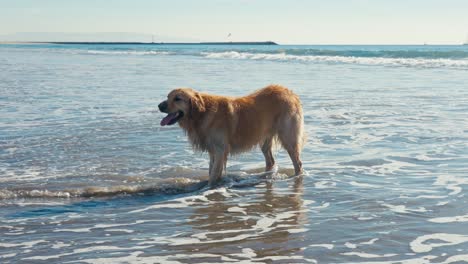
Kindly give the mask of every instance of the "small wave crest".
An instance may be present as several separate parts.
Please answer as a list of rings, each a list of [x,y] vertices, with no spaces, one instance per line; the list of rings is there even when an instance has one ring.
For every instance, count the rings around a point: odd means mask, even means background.
[[[81,198],[104,197],[111,197],[131,195],[169,195],[187,193],[199,190],[208,186],[208,176],[196,176],[191,178],[183,177],[172,177],[153,181],[145,184],[123,185],[99,186],[89,186],[78,188],[63,188],[62,190],[38,189],[33,187],[25,188],[20,188],[0,189],[0,200],[17,199],[27,199],[40,198],[44,199],[57,198]],[[269,172],[256,172],[259,170],[253,170],[249,172],[230,173],[224,177],[220,185],[226,187],[240,187],[253,186],[266,180],[280,180],[287,179],[292,174],[290,170],[275,171]]]
[[[123,195],[136,195],[165,194],[175,194],[189,192],[199,189],[206,185],[207,181],[199,179],[177,178],[172,178],[153,184],[131,185],[101,186],[97,187],[93,186],[75,189],[54,190],[42,189],[0,189],[0,199],[36,198],[78,198],[101,197],[107,197]]]
[[[129,50],[125,51],[119,50],[120,51],[114,50],[87,50],[86,54],[103,55],[169,55],[173,54],[173,53],[166,51],[162,51],[146,50],[147,51]]]
[[[464,51],[422,51],[410,50],[394,51],[390,50],[374,51],[370,50],[366,51],[358,50],[325,50],[309,49],[283,49],[271,51],[267,50],[254,50],[244,51],[234,50],[212,51],[198,51],[176,50],[171,51],[161,50],[138,50],[134,49],[102,50],[93,50],[79,51],[82,53],[92,55],[138,55],[136,56],[151,55],[155,56],[162,55],[182,55],[199,56],[210,59],[223,59],[256,60],[292,62],[315,63],[340,64],[355,64],[373,66],[393,66],[408,67],[431,68],[441,68],[464,69],[468,69],[468,52]]]
[[[256,60],[285,61],[310,62],[338,64],[344,63],[349,64],[374,65],[391,66],[420,67],[427,68],[437,68],[441,67],[452,68],[468,68],[468,59],[429,58],[403,58],[375,57],[340,56],[310,55],[293,55],[282,52],[283,53],[256,53],[232,51],[228,51],[224,52],[203,52],[202,56],[213,59],[233,59]]]

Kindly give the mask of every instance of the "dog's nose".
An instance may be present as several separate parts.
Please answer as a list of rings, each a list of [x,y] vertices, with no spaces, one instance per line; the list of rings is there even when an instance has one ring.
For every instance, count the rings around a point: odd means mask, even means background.
[[[161,112],[165,112],[167,109],[167,101],[164,101],[158,105],[158,107]]]

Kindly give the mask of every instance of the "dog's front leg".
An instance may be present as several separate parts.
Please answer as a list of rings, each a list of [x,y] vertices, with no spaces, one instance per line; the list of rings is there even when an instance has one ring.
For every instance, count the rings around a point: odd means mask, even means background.
[[[209,174],[211,177],[211,172],[213,167],[214,161],[214,153],[213,151],[209,151],[210,162],[209,165]]]
[[[227,147],[223,146],[224,147],[217,147],[212,150],[209,151],[210,155],[209,181],[209,182],[211,186],[215,186],[221,179],[224,167],[225,167],[229,150]]]
[[[216,150],[211,154],[213,157],[212,167],[211,165],[210,167],[209,182],[211,186],[213,186],[217,184],[221,178],[222,174],[223,166],[223,152],[218,150]]]

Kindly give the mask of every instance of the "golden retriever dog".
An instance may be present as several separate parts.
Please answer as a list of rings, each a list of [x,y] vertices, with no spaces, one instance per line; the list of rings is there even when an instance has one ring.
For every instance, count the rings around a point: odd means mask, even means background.
[[[293,163],[296,176],[303,173],[300,155],[304,139],[304,126],[302,106],[299,97],[290,90],[279,85],[270,85],[247,96],[241,97],[228,97],[201,93],[189,88],[179,88],[170,92],[167,99],[158,105],[160,111],[169,114],[161,120],[161,126],[177,124],[186,132],[190,141],[195,149],[208,152],[210,157],[209,170],[209,185],[214,185],[220,180],[226,165],[228,155],[244,152],[252,149],[258,145],[264,154],[266,163],[266,171],[271,171],[275,165],[275,161],[272,152],[273,141],[277,138],[288,153]]]

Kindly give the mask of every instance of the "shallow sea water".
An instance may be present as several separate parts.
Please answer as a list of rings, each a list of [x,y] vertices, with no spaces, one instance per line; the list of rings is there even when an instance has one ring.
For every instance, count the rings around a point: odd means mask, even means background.
[[[0,263],[385,263],[465,263],[468,259],[468,113],[468,47],[432,46],[312,46],[241,47],[219,46],[110,46],[0,45]],[[290,159],[283,150],[276,150],[277,169],[271,173],[263,173],[263,154],[258,150],[229,158],[224,184],[214,190],[206,187],[208,163],[207,154],[193,152],[183,132],[176,126],[160,127],[159,122],[164,115],[158,112],[157,105],[174,87],[191,87],[204,92],[236,96],[247,94],[271,83],[283,84],[296,92],[302,100],[308,139],[301,156],[307,174],[294,178]]]

